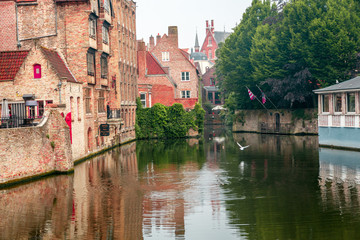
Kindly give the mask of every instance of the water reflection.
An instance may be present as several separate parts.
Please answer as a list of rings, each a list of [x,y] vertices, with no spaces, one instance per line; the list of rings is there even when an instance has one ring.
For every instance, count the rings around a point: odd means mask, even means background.
[[[0,191],[0,239],[359,239],[360,232],[360,153],[318,148],[318,138],[314,136],[297,136],[265,135],[245,133],[233,133],[221,126],[206,129],[204,141],[196,139],[169,141],[142,141],[126,145],[76,166],[74,174],[43,179],[39,181],[13,188]],[[235,143],[251,146],[242,152]]]

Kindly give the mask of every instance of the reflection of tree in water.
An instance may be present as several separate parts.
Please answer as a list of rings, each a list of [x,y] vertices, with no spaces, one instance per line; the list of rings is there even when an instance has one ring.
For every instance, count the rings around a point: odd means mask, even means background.
[[[222,161],[227,163],[222,165],[228,174],[229,184],[223,186],[226,190],[227,195],[232,197],[225,201],[229,212],[231,224],[237,225],[241,234],[245,235],[250,239],[342,239],[345,233],[352,237],[359,237],[360,231],[360,220],[358,216],[335,214],[333,210],[338,207],[334,201],[332,211],[324,210],[321,203],[321,194],[319,188],[319,158],[317,137],[309,136],[281,136],[239,133],[233,135],[235,141],[242,141],[252,145],[245,151],[239,151],[235,145],[230,142],[227,146],[227,158]],[[357,227],[351,226],[352,231],[348,233],[350,222],[356,222]],[[352,208],[360,209],[353,204]]]
[[[199,164],[200,169],[205,160],[203,145],[200,141],[198,144],[189,145],[189,140],[185,139],[181,139],[179,140],[157,140],[141,141],[137,142],[137,153],[138,165],[140,170],[147,166],[148,163],[152,163],[160,166],[165,165],[170,163],[183,164],[189,161],[195,162]]]

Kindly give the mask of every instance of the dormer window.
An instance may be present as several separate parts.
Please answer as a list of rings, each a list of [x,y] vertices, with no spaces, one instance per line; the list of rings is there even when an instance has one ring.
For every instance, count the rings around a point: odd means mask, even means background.
[[[41,78],[41,65],[39,64],[34,64],[34,78],[37,79]]]

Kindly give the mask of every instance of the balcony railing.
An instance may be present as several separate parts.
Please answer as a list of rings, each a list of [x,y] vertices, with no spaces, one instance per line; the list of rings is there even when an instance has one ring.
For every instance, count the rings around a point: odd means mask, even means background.
[[[40,123],[39,118],[33,118],[23,117],[12,115],[14,116],[4,118],[0,118],[0,128],[12,128],[27,127],[36,126],[39,121]]]
[[[107,119],[119,119],[121,118],[121,114],[120,109],[111,109],[109,110],[108,108],[107,113]]]

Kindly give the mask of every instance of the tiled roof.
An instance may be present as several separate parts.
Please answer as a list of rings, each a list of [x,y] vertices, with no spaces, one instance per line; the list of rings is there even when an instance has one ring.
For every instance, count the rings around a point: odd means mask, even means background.
[[[147,71],[147,75],[157,75],[166,74],[165,72],[159,63],[151,53],[147,52],[146,55]]]
[[[327,87],[321,89],[315,90],[312,92],[318,93],[335,92],[350,91],[355,90],[359,90],[360,88],[360,76],[358,76],[354,78],[337,84]]]
[[[43,53],[50,62],[51,64],[54,68],[59,78],[67,78],[67,81],[70,82],[77,82],[64,62],[57,52],[43,47],[41,47],[41,49]]]
[[[225,42],[225,39],[231,35],[231,33],[229,32],[223,32],[215,31],[214,33],[214,37],[217,44],[219,44],[221,42]]]
[[[30,51],[8,51],[6,52],[0,52],[0,81],[13,80],[14,80],[15,77],[20,68],[29,52]]]

